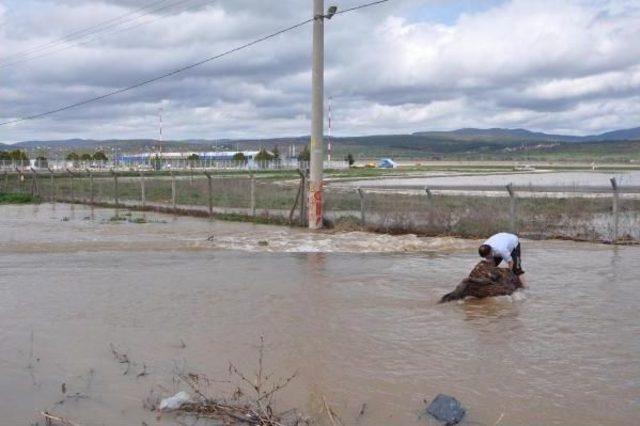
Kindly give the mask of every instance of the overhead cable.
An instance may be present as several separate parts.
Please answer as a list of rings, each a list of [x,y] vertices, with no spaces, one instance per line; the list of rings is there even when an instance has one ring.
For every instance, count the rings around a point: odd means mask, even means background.
[[[145,17],[174,7],[194,0],[182,0],[157,8],[145,11],[145,13],[139,14],[142,11],[165,2],[169,0],[162,0],[150,4],[137,10],[103,22],[94,26],[68,34],[59,39],[15,53],[0,59],[0,68],[4,68],[36,59],[83,44],[83,40],[90,40],[93,36],[119,32],[123,30],[117,28],[123,25],[133,22]],[[124,30],[149,23],[150,22],[142,22],[142,23],[124,28]],[[130,18],[122,20],[122,19],[131,16]]]
[[[315,21],[311,18],[285,28],[279,30],[254,40],[191,64],[182,67],[158,76],[133,84],[129,86],[106,93],[102,95],[84,100],[48,111],[3,122],[0,123],[0,126],[3,126],[40,118],[53,114],[81,106],[97,101],[141,87],[211,62],[266,41]],[[367,3],[342,11],[341,14],[385,3],[390,0],[381,0]]]

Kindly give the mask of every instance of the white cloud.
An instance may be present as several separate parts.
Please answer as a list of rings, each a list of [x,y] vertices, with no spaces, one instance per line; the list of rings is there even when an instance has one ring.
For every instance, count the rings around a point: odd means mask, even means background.
[[[581,134],[639,125],[640,69],[640,3],[632,0],[513,0],[461,15],[453,22],[437,22],[407,14],[423,1],[395,0],[382,6],[336,17],[326,25],[326,91],[334,97],[334,131],[338,134],[384,133],[477,126],[518,127]],[[311,35],[309,26],[194,70],[137,90],[41,120],[0,129],[0,142],[39,138],[84,137],[155,137],[155,111],[163,101],[168,118],[167,135],[174,138],[261,137],[308,134]],[[181,9],[169,9],[116,28],[119,32],[92,38],[79,46],[57,45],[37,52],[38,59],[1,68],[0,118],[4,119],[41,112],[134,83],[222,51],[307,17],[310,13],[298,1],[258,2],[248,0],[190,1]],[[54,39],[58,36],[140,8],[138,1],[76,1],[54,2],[26,0],[8,16],[0,6],[2,58]],[[344,8],[360,3],[351,0],[340,6]]]

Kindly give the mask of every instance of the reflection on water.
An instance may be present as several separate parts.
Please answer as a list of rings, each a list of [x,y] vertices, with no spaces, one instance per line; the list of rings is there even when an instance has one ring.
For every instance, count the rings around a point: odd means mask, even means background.
[[[438,297],[451,290],[476,262],[475,241],[380,236],[365,234],[332,235],[280,228],[147,214],[148,223],[112,222],[113,211],[95,208],[93,221],[89,207],[75,206],[75,220],[68,205],[0,207],[0,399],[3,424],[30,424],[42,409],[51,409],[83,425],[174,424],[171,416],[159,420],[142,410],[141,402],[151,388],[162,384],[168,393],[176,386],[170,381],[176,366],[225,380],[228,359],[250,372],[255,368],[259,335],[267,340],[266,366],[280,377],[299,370],[299,377],[278,397],[283,409],[296,406],[312,414],[320,411],[324,397],[349,425],[431,424],[418,416],[424,402],[443,392],[456,396],[467,407],[471,424],[526,424],[635,425],[640,411],[640,326],[637,320],[639,248],[558,242],[526,242],[525,264],[531,289],[517,296],[437,305]],[[123,375],[123,367],[113,360],[109,342],[126,351],[132,360],[148,365],[149,376]],[[70,393],[80,392],[90,397],[58,405],[63,381]],[[226,384],[213,385],[214,394],[224,391]],[[367,404],[365,416],[357,420],[362,404]]]

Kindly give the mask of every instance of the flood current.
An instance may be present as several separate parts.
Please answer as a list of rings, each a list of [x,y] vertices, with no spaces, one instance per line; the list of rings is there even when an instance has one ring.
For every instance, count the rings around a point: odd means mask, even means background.
[[[141,407],[151,388],[169,395],[180,389],[171,378],[179,371],[202,373],[215,380],[208,389],[215,395],[230,391],[228,361],[250,374],[256,370],[260,336],[265,336],[265,368],[281,378],[298,371],[297,377],[277,395],[278,409],[297,408],[330,424],[322,412],[325,399],[346,425],[431,425],[437,423],[421,415],[426,403],[442,392],[457,397],[467,409],[467,425],[636,425],[640,416],[640,248],[554,241],[523,241],[523,261],[530,289],[510,297],[437,305],[438,297],[454,288],[476,263],[478,241],[447,238],[424,238],[356,233],[309,233],[304,230],[148,214],[145,223],[110,220],[115,212],[75,205],[0,206],[0,425],[43,424],[39,412],[49,410],[82,425],[176,424],[174,416],[157,417]],[[129,372],[113,358],[110,344],[136,364]]]

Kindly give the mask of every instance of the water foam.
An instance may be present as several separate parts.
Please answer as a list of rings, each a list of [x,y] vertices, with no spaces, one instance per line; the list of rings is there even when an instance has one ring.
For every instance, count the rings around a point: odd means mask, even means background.
[[[259,235],[224,235],[213,239],[211,243],[214,247],[222,249],[273,252],[300,253],[389,253],[412,252],[450,252],[468,249],[475,246],[476,242],[450,237],[419,237],[415,235],[392,236],[362,232],[336,233],[306,233],[278,232]]]

